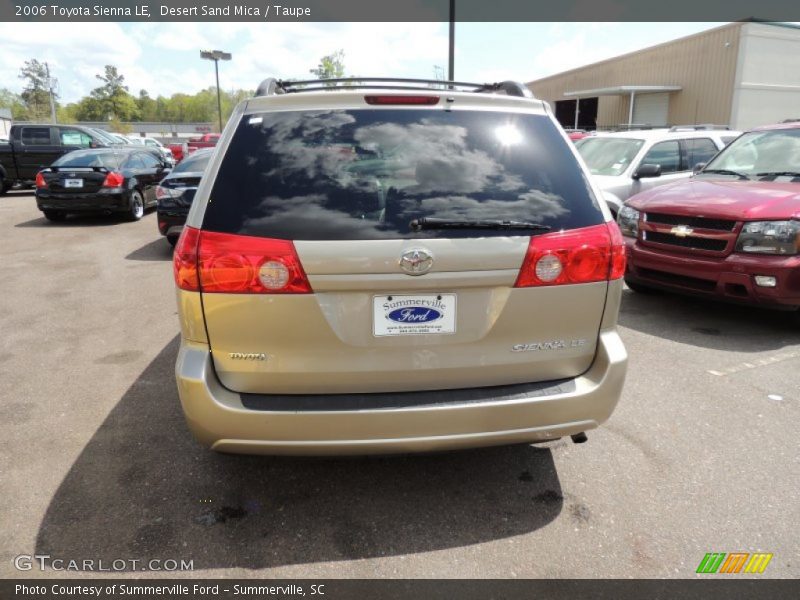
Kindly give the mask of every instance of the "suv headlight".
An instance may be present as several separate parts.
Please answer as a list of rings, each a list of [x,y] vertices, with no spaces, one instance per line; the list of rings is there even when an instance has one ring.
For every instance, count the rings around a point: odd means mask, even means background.
[[[623,235],[629,237],[637,237],[638,231],[638,223],[640,212],[627,205],[623,205],[618,212],[617,222]]]
[[[736,251],[755,254],[796,255],[800,250],[800,221],[763,221],[745,223],[736,243]]]

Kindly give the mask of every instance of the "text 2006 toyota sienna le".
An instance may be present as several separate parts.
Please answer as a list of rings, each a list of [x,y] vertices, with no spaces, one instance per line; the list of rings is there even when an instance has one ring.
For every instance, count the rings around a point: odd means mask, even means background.
[[[610,416],[620,396],[628,357],[616,330],[625,261],[623,240],[572,146],[545,103],[532,98],[523,86],[510,82],[488,86],[408,87],[408,80],[381,88],[363,79],[344,86],[304,82],[305,88],[266,79],[254,98],[239,105],[226,128],[196,196],[174,256],[182,339],[176,369],[180,399],[190,428],[201,443],[217,451],[270,454],[353,454],[413,452],[544,441],[571,434],[576,442]]]

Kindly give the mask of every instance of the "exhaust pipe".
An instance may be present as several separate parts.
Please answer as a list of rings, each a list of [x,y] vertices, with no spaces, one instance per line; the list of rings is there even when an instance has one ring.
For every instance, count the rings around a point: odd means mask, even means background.
[[[580,444],[584,443],[588,441],[588,438],[585,432],[581,432],[570,436],[574,444]]]

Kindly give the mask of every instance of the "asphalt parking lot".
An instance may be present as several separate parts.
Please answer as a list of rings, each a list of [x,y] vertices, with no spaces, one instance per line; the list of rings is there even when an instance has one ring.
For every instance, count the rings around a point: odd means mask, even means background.
[[[797,525],[800,520],[800,329],[786,315],[665,295],[625,292],[619,327],[631,357],[625,393],[612,419],[580,446],[567,441],[437,455],[329,460],[223,456],[201,449],[189,435],[180,410],[172,372],[179,339],[168,245],[157,233],[154,213],[133,224],[110,217],[85,217],[53,225],[40,216],[31,193],[13,192],[0,199],[0,323],[0,488],[4,493],[0,518],[0,577],[19,577],[12,560],[19,554],[45,554],[64,559],[170,559],[194,561],[193,576],[346,577],[691,577],[706,552],[771,552],[775,556],[762,577],[797,577],[800,565]],[[25,576],[60,575],[31,570]]]

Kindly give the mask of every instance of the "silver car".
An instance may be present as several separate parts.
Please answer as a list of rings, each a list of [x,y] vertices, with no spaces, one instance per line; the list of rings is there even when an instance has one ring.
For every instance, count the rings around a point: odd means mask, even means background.
[[[604,199],[615,216],[626,199],[642,191],[690,177],[696,165],[707,162],[741,133],[725,129],[701,129],[689,131],[680,127],[670,129],[660,129],[596,134],[579,140],[576,145]]]
[[[440,82],[421,81],[411,90],[407,80],[358,80],[337,88],[326,82],[263,83],[256,98],[241,103],[232,115],[198,189],[173,257],[182,337],[175,371],[182,406],[193,435],[205,446],[221,452],[276,454],[355,454],[411,452],[546,441],[569,435],[577,442],[611,416],[623,387],[628,357],[616,329],[625,263],[624,240],[572,146],[544,102],[531,98],[524,85],[510,82],[488,86],[461,84],[443,90]]]

